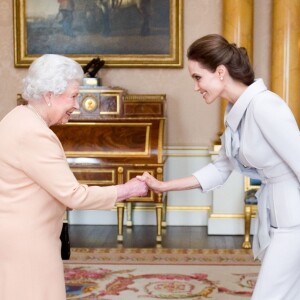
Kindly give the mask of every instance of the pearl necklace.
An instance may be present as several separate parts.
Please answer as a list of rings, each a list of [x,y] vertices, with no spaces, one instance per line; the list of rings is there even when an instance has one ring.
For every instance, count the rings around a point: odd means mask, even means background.
[[[28,104],[27,103],[27,108],[31,110],[37,117],[38,115],[39,120],[40,118],[46,126],[49,127],[47,123],[44,119],[32,105]]]

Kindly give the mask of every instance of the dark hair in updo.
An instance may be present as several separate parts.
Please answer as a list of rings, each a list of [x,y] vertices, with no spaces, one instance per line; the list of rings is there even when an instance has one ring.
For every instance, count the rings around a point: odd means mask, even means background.
[[[248,56],[246,48],[242,47],[237,47],[237,45],[233,43],[231,45],[223,36],[216,34],[210,34],[198,39],[191,44],[187,52],[187,58],[198,62],[206,68],[213,72],[214,72],[219,65],[224,65],[227,69],[229,73],[232,78],[241,82],[248,86],[252,84],[254,80],[255,75]]]

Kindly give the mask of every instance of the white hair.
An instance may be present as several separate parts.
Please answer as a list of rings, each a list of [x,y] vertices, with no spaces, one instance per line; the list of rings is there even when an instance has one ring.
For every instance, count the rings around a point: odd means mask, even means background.
[[[43,95],[48,92],[51,92],[56,95],[62,94],[67,88],[69,83],[74,80],[81,83],[84,75],[82,68],[79,63],[78,63],[72,59],[65,56],[54,54],[45,54],[40,57],[33,62],[29,68],[27,76],[23,80],[23,90],[22,97],[26,100],[33,100],[37,101],[41,100]]]

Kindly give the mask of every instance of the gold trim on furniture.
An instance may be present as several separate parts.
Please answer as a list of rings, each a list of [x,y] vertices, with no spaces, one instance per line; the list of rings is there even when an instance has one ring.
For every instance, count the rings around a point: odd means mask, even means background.
[[[78,179],[79,182],[83,184],[94,185],[115,185],[116,183],[115,170],[113,169],[108,170],[95,168],[80,168],[73,167],[69,168],[71,169],[75,176],[76,178],[76,173],[80,174],[85,173],[103,174],[104,173],[110,174],[111,178],[110,180],[86,180]]]
[[[164,102],[166,99],[166,95],[164,95],[158,94],[160,95],[152,94],[145,94],[141,96],[142,95],[136,94],[129,94],[124,96],[124,102],[139,102],[143,101],[156,102]]]
[[[120,93],[116,94],[109,92],[101,92],[101,99],[105,97],[115,97],[116,99],[116,110],[114,111],[106,111],[100,110],[100,115],[116,115],[120,114]]]

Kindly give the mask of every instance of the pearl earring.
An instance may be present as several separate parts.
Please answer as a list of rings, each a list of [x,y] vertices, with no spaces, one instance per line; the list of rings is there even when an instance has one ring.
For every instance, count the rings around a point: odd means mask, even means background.
[[[47,104],[49,108],[51,105],[51,103],[49,102]]]
[[[224,79],[223,76],[220,76],[220,80],[222,81]]]

